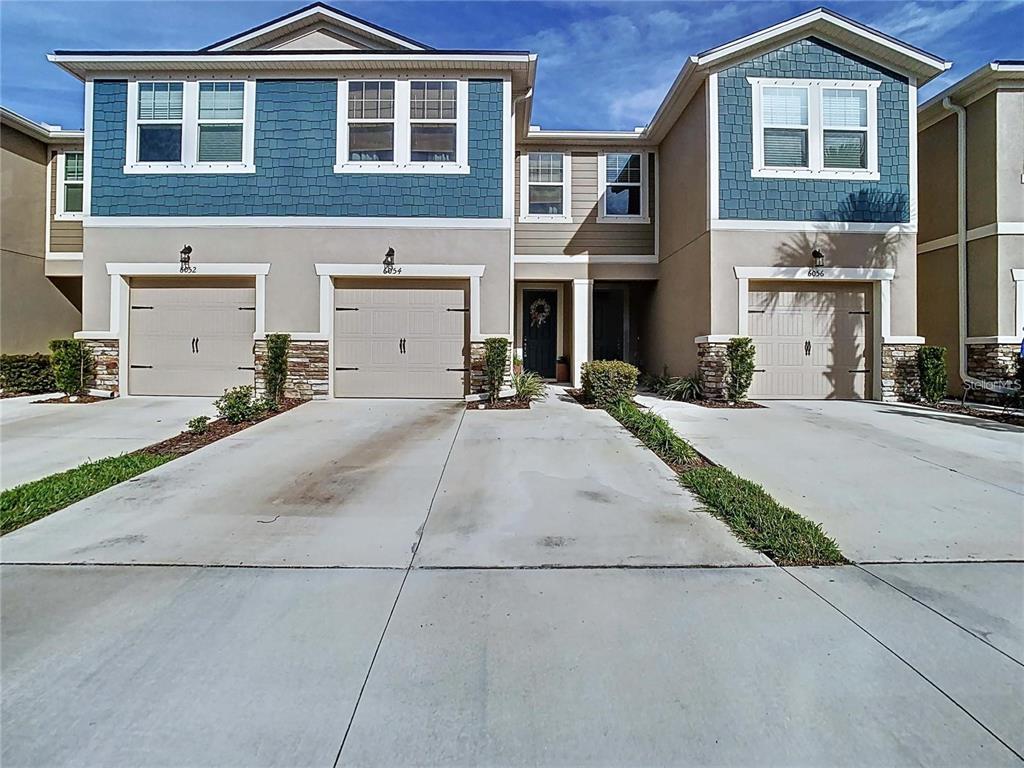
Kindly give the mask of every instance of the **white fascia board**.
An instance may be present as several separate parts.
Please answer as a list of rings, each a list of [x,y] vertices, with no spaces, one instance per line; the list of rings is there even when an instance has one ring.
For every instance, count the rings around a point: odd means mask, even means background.
[[[84,130],[76,130],[64,129],[58,126],[50,126],[36,122],[4,107],[0,107],[0,113],[4,121],[29,134],[36,138],[48,143],[63,141],[74,143],[84,139],[85,135]]]
[[[248,33],[207,49],[215,52],[228,51],[248,41],[271,34],[276,30],[306,19],[319,16],[340,26],[350,28],[370,37],[386,41],[410,50],[424,50],[424,48],[372,26],[360,22],[353,18],[339,14],[323,6],[315,6],[302,11],[285,17],[277,21],[254,29]]]
[[[712,219],[711,224],[711,231],[757,231],[780,232],[800,232],[805,231],[835,233],[883,234],[889,235],[900,234],[916,234],[916,226],[906,223],[833,222],[825,221],[791,221]]]
[[[107,262],[106,267],[107,275],[128,276],[165,276],[182,274],[179,262],[131,262],[125,263]],[[265,263],[196,262],[193,266],[198,268],[197,276],[245,276],[268,275],[271,264]]]
[[[224,217],[200,216],[185,217],[165,216],[85,216],[83,226],[89,228],[199,228],[220,227],[351,228],[405,228],[488,230],[510,229],[511,223],[508,219],[476,218],[438,218],[338,217],[296,216],[252,216]]]
[[[697,57],[697,62],[702,66],[709,66],[743,53],[748,50],[771,44],[774,40],[798,34],[805,34],[817,31],[825,34],[830,26],[835,26],[847,33],[859,37],[913,60],[930,69],[937,75],[951,67],[952,63],[927,54],[834,14],[825,9],[819,8],[713,49]]]
[[[261,53],[231,55],[219,54],[160,53],[154,54],[138,53],[126,54],[74,53],[50,54],[46,57],[51,62],[64,67],[80,65],[155,64],[165,65],[167,69],[179,64],[195,65],[214,64],[222,65],[229,64],[231,69],[243,69],[252,64],[301,64],[311,62],[327,63],[400,64],[404,67],[417,64],[443,64],[475,62],[521,64],[530,62],[530,55],[517,53],[499,54],[452,53],[416,54],[399,52],[368,55],[364,52],[340,53],[326,53],[265,54]]]
[[[478,278],[483,276],[486,266],[467,264],[396,264],[394,269],[401,269],[400,273],[385,274],[381,264],[351,263],[315,263],[315,269],[317,276],[344,277],[357,277],[382,276],[399,279],[403,277],[470,278]]]
[[[923,114],[932,111],[946,98],[951,98],[962,106],[966,106],[991,92],[1002,80],[1024,81],[1024,65],[1016,64],[1002,64],[991,62],[970,73],[921,104],[917,110],[922,117],[917,130],[921,130],[950,115],[948,111],[940,110],[933,115],[927,116]]]

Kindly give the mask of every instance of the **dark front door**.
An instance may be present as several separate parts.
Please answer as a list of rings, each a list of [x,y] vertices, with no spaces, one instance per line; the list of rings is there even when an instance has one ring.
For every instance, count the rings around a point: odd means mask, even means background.
[[[606,290],[595,290],[593,294],[593,359],[598,360],[624,360],[624,289],[608,289]]]
[[[557,348],[557,290],[523,290],[523,338],[524,370],[532,371],[545,378],[554,378]]]

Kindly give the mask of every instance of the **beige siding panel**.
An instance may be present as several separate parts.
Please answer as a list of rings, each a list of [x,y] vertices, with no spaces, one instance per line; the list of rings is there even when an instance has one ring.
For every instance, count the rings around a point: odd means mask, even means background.
[[[515,226],[515,253],[525,255],[650,255],[654,253],[654,224],[598,223],[598,182],[597,178],[598,152],[592,149],[568,149],[563,146],[530,149],[540,151],[572,152],[571,223],[522,223],[517,220]],[[649,208],[653,215],[656,205],[654,197],[653,153],[649,159],[651,163],[649,174]],[[516,156],[515,171],[516,217],[520,212],[520,184],[519,155]]]
[[[751,398],[862,399],[866,397],[870,374],[869,355],[871,332],[871,286],[867,284],[836,284],[810,286],[806,283],[751,283],[749,298],[749,335],[754,341],[756,351],[755,372],[749,394]]]
[[[56,220],[57,204],[57,165],[56,152],[51,152],[50,161],[50,251],[61,253],[82,253],[83,247],[82,222],[76,221]]]

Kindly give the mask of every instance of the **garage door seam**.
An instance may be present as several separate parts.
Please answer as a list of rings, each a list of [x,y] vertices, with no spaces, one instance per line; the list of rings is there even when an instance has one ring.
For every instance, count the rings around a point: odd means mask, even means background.
[[[1024,756],[1016,750],[977,717],[909,661],[841,609],[834,603],[803,581],[788,568],[781,568],[796,581],[803,586],[892,655],[959,709],[973,721],[1020,760],[1024,761]]]
[[[418,530],[418,536],[408,565],[405,570],[395,598],[373,653],[351,714],[333,764],[334,768],[338,766],[345,745],[375,662],[395,612],[400,598],[422,541],[425,529],[437,495],[465,417],[465,409],[463,409],[451,443],[436,484],[423,522]]]
[[[886,579],[855,563],[856,568],[878,580],[950,623],[1004,656],[1011,661],[1020,666],[1024,667],[1024,663],[1010,655],[987,640],[960,623],[902,589]]]

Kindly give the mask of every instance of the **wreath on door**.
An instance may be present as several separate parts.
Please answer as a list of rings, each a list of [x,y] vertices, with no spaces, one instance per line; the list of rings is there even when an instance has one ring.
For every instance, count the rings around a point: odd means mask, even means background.
[[[551,307],[547,299],[539,298],[532,302],[530,309],[530,321],[531,327],[539,327],[550,317],[551,311]]]

